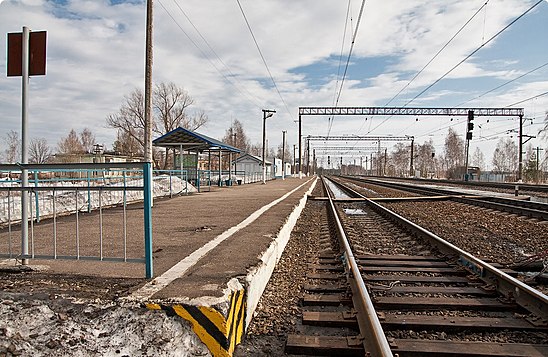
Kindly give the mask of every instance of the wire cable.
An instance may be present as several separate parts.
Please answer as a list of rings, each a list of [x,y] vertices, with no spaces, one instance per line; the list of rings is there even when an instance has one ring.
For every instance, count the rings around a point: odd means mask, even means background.
[[[231,81],[227,75],[223,73],[213,61],[208,54],[204,52],[201,48],[190,36],[179,23],[171,13],[164,5],[161,0],[157,1],[167,14],[175,23],[187,38],[200,52],[209,62],[212,66],[224,79],[228,84],[233,86],[237,90],[244,96],[247,97],[245,93],[237,86]],[[248,97],[247,99],[252,101],[255,106],[261,109],[260,103],[256,103],[253,99]]]
[[[243,84],[239,81],[237,77],[215,51],[207,40],[191,20],[190,18],[177,1],[178,0],[172,0],[179,9],[184,16],[212,53],[224,67],[229,74],[231,79],[238,83],[250,98],[252,98],[255,103],[257,107],[261,108],[260,102],[258,98],[247,90]]]
[[[463,102],[455,107],[459,107],[474,100],[478,99],[482,97],[507,85],[524,77],[548,65],[548,61],[546,63],[531,70],[519,76],[500,85],[488,91],[487,91],[480,95],[464,102]]]
[[[339,83],[339,80],[344,49],[345,42],[348,23],[349,15],[350,10],[351,0],[348,0],[348,2],[346,14],[344,27],[343,34],[341,49],[340,53],[336,79],[335,90],[333,95],[333,99],[332,104],[334,107],[337,95],[337,91]],[[333,117],[333,116],[329,118],[328,119],[328,123],[330,123]]]
[[[412,99],[407,102],[404,107],[408,105],[418,98],[427,91],[443,79],[462,64],[497,37],[516,22],[523,17],[537,6],[545,0],[540,0],[533,5],[527,10],[519,16],[512,21],[502,29],[473,51],[434,82],[428,86],[418,94]]]
[[[251,27],[239,0],[237,0],[238,5],[251,35],[265,67],[275,88],[281,100],[284,105],[287,112],[288,112],[294,122],[294,118],[285,101],[274,79],[266,61],[260,48]]]
[[[448,75],[454,70],[480,50],[516,22],[540,4],[544,0],[540,0],[533,5],[523,13],[512,21],[502,29],[468,55],[439,78],[423,90],[413,98],[405,103],[403,106],[404,108],[414,101],[440,81]],[[370,133],[386,122],[386,121],[392,117],[388,117],[372,129],[368,131],[367,135]],[[479,11],[474,14],[475,16]]]
[[[351,58],[355,43],[363,12],[365,3],[365,0],[363,0],[361,6],[353,36],[352,35],[352,40],[344,71],[341,81],[340,89],[339,89],[335,105],[337,108],[342,91],[344,83],[347,73],[349,65],[350,58]],[[329,136],[332,126],[334,120],[331,120],[329,127],[327,136]]]
[[[548,90],[547,92],[542,93],[532,97],[516,102],[509,105],[505,106],[505,108],[512,107],[519,104],[523,103],[527,101],[541,97],[548,94]]]
[[[407,88],[441,53],[462,31],[478,14],[488,3],[490,1],[488,0],[460,27],[460,28],[442,47],[422,68],[419,72],[417,72],[411,80],[393,97],[383,106],[387,106]]]

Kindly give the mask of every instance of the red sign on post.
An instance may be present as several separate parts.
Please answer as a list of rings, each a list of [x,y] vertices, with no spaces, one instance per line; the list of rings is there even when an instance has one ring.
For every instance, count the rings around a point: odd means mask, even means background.
[[[29,37],[29,75],[46,75],[46,31],[38,31],[36,32],[30,32]],[[22,33],[8,33],[7,42],[8,53],[7,66],[7,76],[22,76]]]

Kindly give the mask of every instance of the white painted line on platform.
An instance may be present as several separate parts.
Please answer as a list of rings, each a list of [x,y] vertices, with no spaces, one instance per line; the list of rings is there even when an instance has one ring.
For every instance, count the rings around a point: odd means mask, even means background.
[[[150,299],[153,295],[161,290],[175,280],[181,277],[202,258],[213,249],[225,240],[240,230],[246,227],[253,222],[269,209],[289,196],[311,181],[312,179],[300,185],[291,191],[254,212],[249,216],[237,225],[230,228],[189,255],[161,275],[155,278],[133,293],[127,298],[131,300],[143,300]]]

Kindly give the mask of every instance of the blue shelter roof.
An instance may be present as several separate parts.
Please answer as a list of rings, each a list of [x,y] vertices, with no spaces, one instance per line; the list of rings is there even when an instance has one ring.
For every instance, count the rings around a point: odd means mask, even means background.
[[[153,145],[163,147],[181,148],[184,150],[196,151],[200,152],[205,151],[217,151],[219,150],[227,152],[240,153],[241,150],[232,146],[210,137],[181,127],[179,127],[154,140],[153,141]]]

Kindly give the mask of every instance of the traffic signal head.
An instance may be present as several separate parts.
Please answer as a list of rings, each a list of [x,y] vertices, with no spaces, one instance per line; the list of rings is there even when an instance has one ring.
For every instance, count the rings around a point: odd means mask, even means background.
[[[474,123],[470,122],[468,122],[468,131],[470,132],[472,131],[474,127]]]
[[[466,135],[467,140],[471,140],[472,138],[472,132],[467,132],[467,137]]]
[[[469,110],[468,113],[468,121],[472,121],[474,118],[474,112],[473,110]]]
[[[330,156],[328,156],[327,161],[328,164],[330,164]]]

